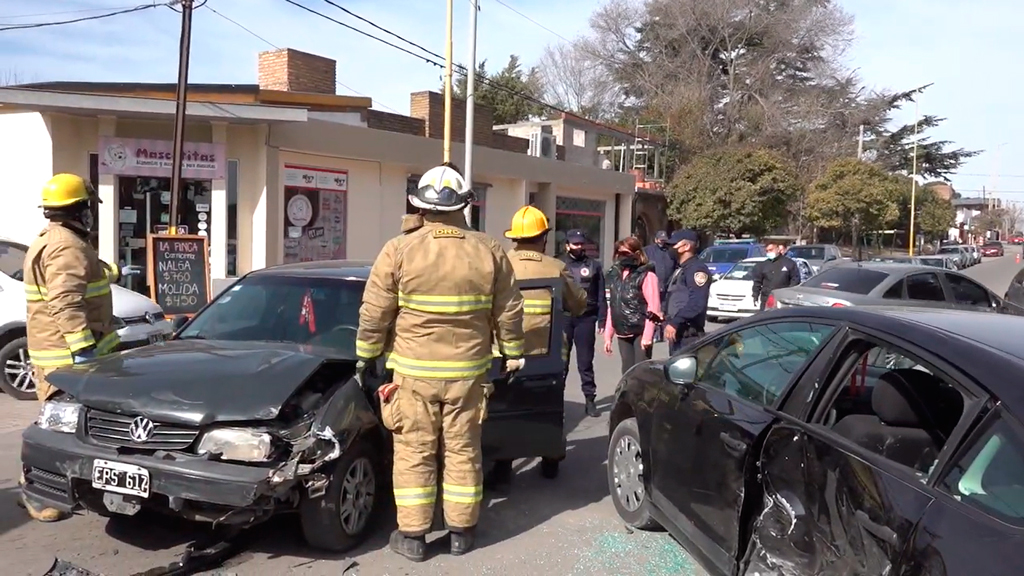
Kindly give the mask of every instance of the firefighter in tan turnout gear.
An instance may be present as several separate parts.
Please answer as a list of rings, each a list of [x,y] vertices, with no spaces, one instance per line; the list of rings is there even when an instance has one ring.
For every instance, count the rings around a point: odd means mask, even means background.
[[[533,206],[524,206],[513,216],[510,229],[505,232],[505,237],[514,241],[515,247],[509,254],[517,280],[562,278],[562,307],[564,312],[572,316],[579,316],[585,312],[588,294],[574,280],[563,261],[544,254],[550,229],[547,218],[542,211]],[[547,290],[537,289],[523,291],[524,307],[525,356],[548,354],[548,343],[556,340],[556,336],[551,334],[552,297]],[[506,486],[511,480],[513,462],[508,460],[496,461],[486,480],[488,487]],[[567,361],[567,343],[564,331],[557,338],[562,350],[563,361]]]
[[[414,561],[425,560],[425,537],[431,528],[437,494],[438,443],[443,446],[443,476],[441,487],[444,515],[451,539],[451,553],[458,556],[472,549],[482,498],[481,426],[486,416],[486,403],[490,388],[486,375],[493,360],[492,334],[497,334],[499,352],[505,359],[505,369],[510,372],[523,368],[523,302],[507,255],[495,239],[467,227],[461,210],[473,199],[465,181],[454,167],[446,165],[428,170],[408,199],[420,214],[403,219],[402,234],[386,243],[373,265],[362,300],[356,346],[361,374],[375,367],[377,358],[387,352],[387,367],[394,370],[394,381],[379,388],[382,420],[394,437],[393,482],[399,528],[391,535],[390,549]]]
[[[45,402],[58,393],[47,381],[48,374],[58,368],[85,362],[113,351],[120,344],[113,325],[112,300],[110,282],[117,280],[115,271],[107,268],[88,241],[93,222],[93,203],[99,200],[93,188],[81,177],[69,174],[57,174],[43,187],[41,207],[50,223],[33,241],[26,255],[24,265],[24,286],[27,304],[27,330],[28,352],[33,366],[38,400]],[[23,499],[24,506],[33,518],[46,522],[60,520],[65,516],[55,509],[38,507]]]

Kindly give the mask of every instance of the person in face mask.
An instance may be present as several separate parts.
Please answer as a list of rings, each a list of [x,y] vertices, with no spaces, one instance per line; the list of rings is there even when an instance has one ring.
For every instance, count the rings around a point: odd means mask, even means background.
[[[27,347],[32,361],[38,399],[44,403],[63,393],[47,383],[47,376],[57,368],[83,363],[113,352],[120,342],[113,325],[112,300],[110,282],[117,282],[117,271],[103,263],[89,242],[89,235],[93,225],[93,207],[99,200],[92,186],[79,176],[59,173],[44,185],[41,207],[49,225],[40,232],[26,253],[23,280],[27,303]],[[57,521],[67,517],[68,513],[45,506],[47,494],[22,477],[22,505],[34,519],[45,522]]]
[[[604,329],[604,352],[611,356],[613,335],[617,338],[623,374],[638,362],[651,358],[655,328],[662,318],[660,287],[654,264],[650,263],[638,239],[630,237],[615,243],[616,261],[609,271],[607,280],[610,295],[608,315]]]
[[[592,417],[598,417],[599,413],[596,406],[596,385],[593,365],[596,343],[596,333],[605,326],[607,311],[605,289],[605,280],[600,263],[587,255],[586,248],[587,239],[583,230],[573,229],[566,233],[566,253],[561,258],[575,281],[587,293],[587,304],[583,314],[569,319],[566,323],[567,359],[575,346],[577,366],[580,375],[582,392],[585,398],[585,412]],[[569,369],[567,361],[564,375],[567,377]]]
[[[668,283],[679,263],[674,249],[668,243],[668,234],[663,230],[658,230],[654,237],[654,242],[644,248],[644,252],[650,262],[654,265],[655,273],[658,279],[661,301],[665,303]],[[659,342],[663,340],[662,325],[659,324],[655,331],[654,341]]]
[[[773,241],[766,245],[766,253],[767,259],[757,264],[752,272],[753,288],[753,294],[754,301],[759,303],[760,310],[764,310],[769,295],[775,289],[794,286],[800,283],[800,275],[796,262],[786,255],[787,245],[781,241]]]

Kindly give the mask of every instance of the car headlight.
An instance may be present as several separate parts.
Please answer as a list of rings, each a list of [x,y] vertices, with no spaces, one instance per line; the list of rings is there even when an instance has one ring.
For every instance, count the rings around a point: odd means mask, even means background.
[[[269,460],[272,450],[271,437],[268,433],[244,428],[220,428],[209,431],[203,435],[197,447],[197,453],[202,454],[212,454],[222,460],[228,460],[248,462],[261,462]]]
[[[111,321],[113,329],[116,331],[121,329],[127,327],[127,325],[125,321],[119,317],[113,315]]]
[[[61,401],[48,401],[43,404],[36,421],[37,426],[42,429],[66,433],[75,433],[78,424],[80,413],[81,405],[73,402]]]

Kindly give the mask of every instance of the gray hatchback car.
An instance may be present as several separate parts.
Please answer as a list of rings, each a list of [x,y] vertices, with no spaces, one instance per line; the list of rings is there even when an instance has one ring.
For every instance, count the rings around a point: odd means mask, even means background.
[[[917,265],[876,263],[848,263],[825,269],[799,286],[774,290],[768,304],[772,307],[811,306],[843,306],[892,305],[970,310],[1024,315],[1024,309],[1006,301],[979,283],[958,272]]]

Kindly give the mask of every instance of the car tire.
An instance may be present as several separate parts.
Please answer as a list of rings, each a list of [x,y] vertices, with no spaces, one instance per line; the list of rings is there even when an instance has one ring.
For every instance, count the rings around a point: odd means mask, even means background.
[[[619,423],[612,434],[608,449],[607,469],[609,489],[616,512],[625,523],[633,528],[644,530],[655,530],[661,527],[652,516],[643,475],[643,463],[639,431],[636,418],[628,418]]]
[[[542,477],[546,479],[555,479],[558,477],[560,468],[560,461],[552,458],[542,458],[540,465],[540,472]]]
[[[370,534],[377,523],[383,499],[383,470],[372,446],[364,439],[357,439],[337,460],[327,465],[323,471],[330,478],[325,493],[317,498],[310,498],[305,489],[300,506],[300,518],[305,541],[315,548],[337,553],[346,552],[356,547]]]
[[[9,342],[0,349],[0,364],[3,368],[3,377],[0,377],[0,390],[15,399],[24,401],[36,399],[36,385],[30,362],[27,353],[27,337],[20,337]]]

